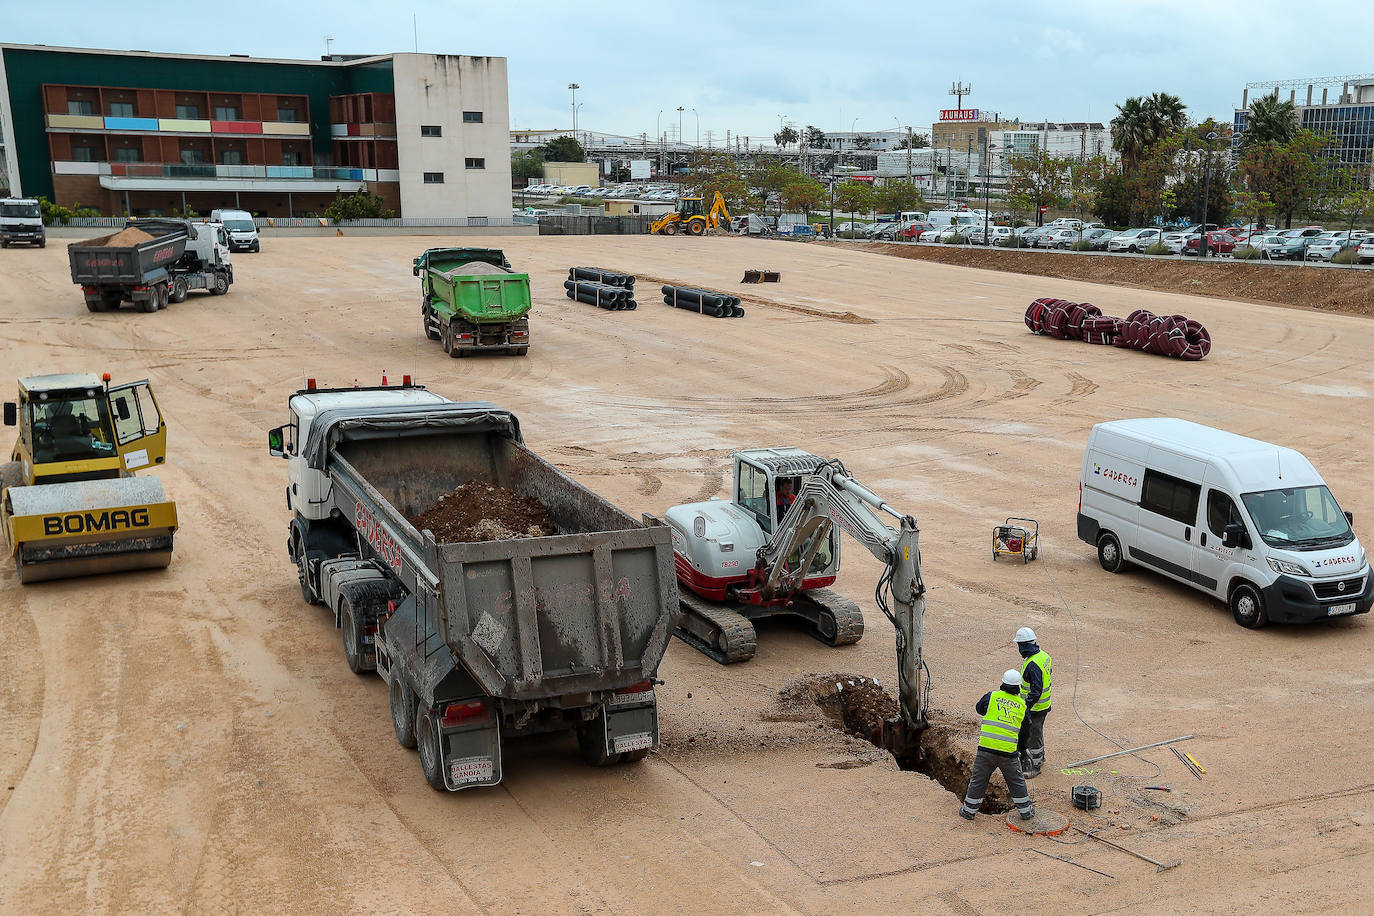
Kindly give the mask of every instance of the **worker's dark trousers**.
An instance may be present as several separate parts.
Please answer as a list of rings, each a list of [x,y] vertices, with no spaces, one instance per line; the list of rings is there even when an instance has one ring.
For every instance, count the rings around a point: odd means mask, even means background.
[[[1000,769],[1002,773],[1013,802],[1021,814],[1028,815],[1034,812],[1028,787],[1022,773],[1019,757],[1015,755],[1004,757],[980,747],[973,763],[970,781],[963,804],[963,811],[970,816],[976,814],[984,800],[990,776],[994,770]]]
[[[1029,763],[1031,770],[1038,772],[1042,767],[1045,759],[1044,734],[1044,723],[1050,709],[1036,712],[1032,711],[1027,713],[1026,720],[1026,726],[1022,733],[1022,744],[1019,750],[1024,763]]]

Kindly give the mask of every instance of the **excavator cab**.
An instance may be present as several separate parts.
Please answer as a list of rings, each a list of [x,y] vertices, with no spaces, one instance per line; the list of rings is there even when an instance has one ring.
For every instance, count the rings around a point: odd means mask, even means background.
[[[688,198],[682,198],[679,203],[678,215],[681,220],[686,220],[692,217],[704,217],[703,200],[698,197],[692,197]]]

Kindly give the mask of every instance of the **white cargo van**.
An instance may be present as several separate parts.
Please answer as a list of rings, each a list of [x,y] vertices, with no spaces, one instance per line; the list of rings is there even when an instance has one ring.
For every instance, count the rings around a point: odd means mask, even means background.
[[[1251,629],[1269,622],[1300,622],[1369,612],[1374,598],[1374,583],[1367,557],[1351,527],[1352,515],[1343,513],[1315,468],[1297,451],[1178,419],[1152,418],[1101,423],[1092,428],[1081,469],[1078,538],[1096,547],[1101,567],[1116,574],[1134,563],[1226,600],[1237,622]]]
[[[251,214],[246,211],[229,209],[216,209],[211,212],[210,221],[223,224],[227,232],[231,251],[245,251],[258,252],[260,248],[260,241],[257,227]]]

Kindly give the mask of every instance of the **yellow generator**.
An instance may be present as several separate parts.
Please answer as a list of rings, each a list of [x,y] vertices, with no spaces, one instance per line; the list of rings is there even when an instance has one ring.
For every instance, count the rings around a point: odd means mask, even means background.
[[[164,463],[166,450],[166,426],[147,380],[111,387],[108,374],[64,374],[19,378],[19,401],[4,403],[4,424],[19,427],[11,461],[0,466],[0,520],[22,584],[124,570],[166,567],[171,561],[173,536],[179,524],[175,504],[166,499],[160,481],[151,476],[135,477],[133,472]]]

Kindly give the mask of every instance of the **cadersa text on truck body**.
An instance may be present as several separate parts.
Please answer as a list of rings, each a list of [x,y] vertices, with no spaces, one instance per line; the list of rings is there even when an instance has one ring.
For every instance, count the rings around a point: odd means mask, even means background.
[[[358,501],[355,505],[355,525],[363,540],[373,548],[385,563],[399,573],[404,566],[400,548],[394,537],[371,512],[365,505]]]

